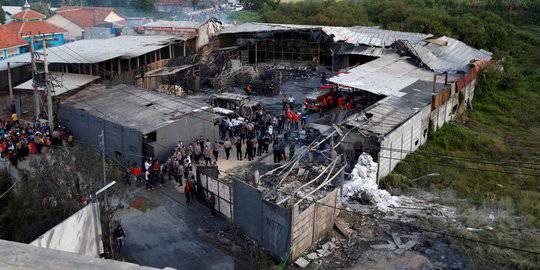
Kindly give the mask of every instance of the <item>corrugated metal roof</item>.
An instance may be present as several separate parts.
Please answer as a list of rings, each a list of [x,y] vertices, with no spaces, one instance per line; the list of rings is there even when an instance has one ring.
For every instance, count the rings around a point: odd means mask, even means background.
[[[179,72],[190,68],[196,65],[192,64],[188,64],[186,65],[169,67],[165,67],[150,71],[144,74],[144,77],[155,77],[173,75]]]
[[[58,83],[62,86],[55,87],[54,90],[53,96],[61,95],[69,91],[77,89],[90,83],[100,78],[99,76],[94,76],[82,74],[66,73],[55,72],[51,72],[52,76],[57,79]],[[14,89],[23,90],[33,90],[33,85],[32,87],[33,81],[29,80],[14,87]]]
[[[359,55],[374,56],[379,57],[383,55],[384,54],[389,52],[389,49],[380,47],[373,47],[364,45],[360,45],[351,48],[343,49],[337,52],[337,55]]]
[[[466,72],[470,69],[469,64],[474,60],[491,60],[492,56],[492,53],[481,49],[479,50],[473,48],[458,40],[447,37],[437,38],[437,43],[424,41],[410,44],[409,43],[405,43],[408,49],[428,67],[432,70],[438,73],[442,73],[446,72],[451,73]],[[444,46],[439,44],[447,44]]]
[[[349,27],[318,26],[308,25],[276,24],[260,23],[245,23],[240,25],[225,27],[220,34],[243,33],[263,32],[274,31],[303,30],[320,30],[324,32],[328,35],[333,35],[334,42],[344,42],[356,45],[362,44],[363,45],[374,46],[378,47],[389,46],[397,40],[400,39],[408,40],[414,42],[428,38],[433,35],[385,30],[374,27],[359,26]]]
[[[99,118],[105,119],[119,125],[132,128],[139,131],[144,134],[155,131],[160,128],[166,126],[179,120],[187,114],[196,113],[198,117],[202,117],[211,121],[214,115],[203,110],[207,108],[204,104],[178,97],[154,91],[145,90],[135,86],[121,84],[109,87],[102,85],[97,85],[83,90],[66,99],[62,104],[85,111]]]
[[[396,31],[380,29],[376,27],[355,26],[353,27],[322,27],[322,30],[329,35],[334,35],[334,41],[341,41],[352,44],[359,45],[359,44],[378,47],[387,47],[394,43],[397,40],[407,40],[411,42],[417,42],[433,36],[430,34],[426,34]]]
[[[156,21],[150,22],[143,25],[142,27],[160,27],[181,28],[193,28],[197,29],[206,22],[185,21],[172,21],[162,20],[158,20]]]
[[[162,48],[178,40],[185,40],[181,37],[173,36],[129,36],[125,35],[107,39],[81,40],[50,48],[47,49],[48,53],[48,59],[49,63],[97,63],[119,57],[124,58],[131,58],[145,54]],[[8,61],[14,63],[31,63],[31,58],[29,53],[19,55],[9,58]],[[6,61],[0,61],[0,70],[7,69]]]
[[[399,91],[403,94],[399,96],[389,96],[379,101],[363,112],[353,115],[346,119],[345,123],[358,128],[363,131],[368,131],[378,135],[386,135],[400,125],[419,111],[427,106],[431,103],[433,82],[419,80],[406,87]],[[442,90],[445,84],[436,83],[436,91]]]
[[[424,80],[428,81],[433,80],[433,72],[420,68],[409,62],[410,57],[403,57],[396,54],[389,54],[382,57],[351,69],[347,72],[330,78],[328,81],[341,85],[370,92],[376,94],[399,97],[405,94],[401,90],[418,80]]]

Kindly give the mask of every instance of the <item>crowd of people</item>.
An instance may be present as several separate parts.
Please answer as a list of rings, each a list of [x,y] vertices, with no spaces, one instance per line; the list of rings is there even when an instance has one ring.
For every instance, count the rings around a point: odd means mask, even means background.
[[[5,161],[9,161],[13,166],[17,167],[19,161],[25,160],[28,156],[41,154],[44,148],[56,145],[61,145],[65,142],[72,146],[73,142],[73,137],[65,128],[57,127],[51,131],[51,129],[47,124],[43,124],[37,121],[33,122],[25,122],[20,120],[18,115],[14,112],[8,120],[0,120],[0,157]]]

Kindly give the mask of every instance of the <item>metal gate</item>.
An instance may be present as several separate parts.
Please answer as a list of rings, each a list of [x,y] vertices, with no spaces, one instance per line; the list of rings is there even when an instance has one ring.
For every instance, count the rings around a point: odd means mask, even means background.
[[[218,179],[218,172],[217,167],[209,166],[197,166],[197,172],[196,170],[198,191],[197,191],[199,198],[207,202],[211,194],[214,194],[215,200],[214,209],[225,216],[230,220],[232,220],[233,214],[233,200],[232,187],[230,183],[227,183]]]

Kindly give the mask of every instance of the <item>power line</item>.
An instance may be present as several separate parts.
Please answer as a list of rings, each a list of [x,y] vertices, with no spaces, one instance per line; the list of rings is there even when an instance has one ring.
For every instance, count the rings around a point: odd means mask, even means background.
[[[460,156],[440,154],[434,153],[432,154],[424,152],[420,149],[415,150],[415,151],[390,148],[381,147],[382,150],[387,150],[393,152],[405,152],[411,154],[427,156],[431,156],[449,158],[449,159],[478,161],[480,163],[499,165],[504,166],[502,165],[517,164],[522,164],[529,165],[540,166],[540,163],[536,163],[510,160],[512,161],[499,161],[487,159]],[[536,169],[540,169],[540,168],[526,167],[522,167],[525,168]]]
[[[438,162],[422,161],[408,161],[404,159],[394,158],[393,157],[379,156],[381,158],[385,158],[398,161],[398,162],[402,161],[405,162],[418,162],[423,163],[432,164],[444,167],[452,167],[469,170],[473,170],[489,172],[508,174],[530,176],[540,177],[540,174],[533,174],[517,172],[513,172],[501,170],[495,170],[478,168],[474,168],[462,166],[455,164]]]
[[[508,164],[502,161],[500,162],[485,161],[481,159],[461,157],[452,156],[448,156],[435,154],[431,154],[420,151],[409,151],[397,149],[385,148],[380,149],[384,151],[388,151],[391,156],[396,152],[401,153],[405,152],[406,155],[416,156],[423,157],[432,157],[442,159],[462,161],[467,162],[481,164],[493,165],[495,166],[506,167],[522,169],[531,170],[535,171],[540,170],[540,167],[536,168],[535,167],[523,166]],[[400,157],[396,158],[392,157],[391,159],[400,160],[404,160]],[[519,162],[512,162],[517,164]],[[424,162],[423,160],[418,162]]]

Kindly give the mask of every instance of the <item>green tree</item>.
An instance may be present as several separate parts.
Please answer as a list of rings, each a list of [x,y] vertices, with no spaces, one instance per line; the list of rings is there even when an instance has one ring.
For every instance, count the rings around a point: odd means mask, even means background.
[[[3,10],[3,9],[0,8],[0,24],[6,23],[5,22],[6,18],[5,13]]]
[[[38,12],[47,16],[47,17],[52,15],[52,13],[49,7],[49,5],[43,2],[36,2],[30,4],[30,9]]]
[[[132,0],[132,5],[137,9],[145,11],[153,11],[154,9],[154,0]]]

